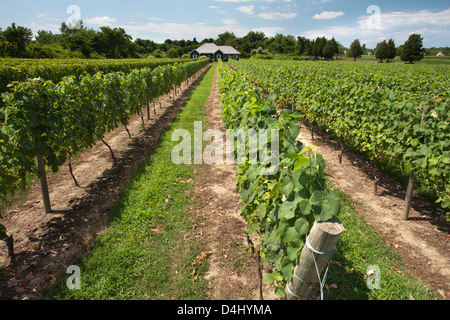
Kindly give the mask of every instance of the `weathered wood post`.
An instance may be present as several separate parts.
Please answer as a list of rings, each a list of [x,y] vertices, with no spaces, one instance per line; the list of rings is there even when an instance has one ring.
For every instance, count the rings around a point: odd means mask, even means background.
[[[412,201],[414,190],[415,181],[414,172],[415,171],[411,170],[406,194],[405,199],[405,206],[404,210],[402,214],[402,220],[407,221],[409,218],[410,210],[412,205]]]
[[[39,175],[41,190],[45,213],[47,213],[47,214],[52,212],[48,186],[47,181],[45,162],[43,156],[39,150],[36,154],[37,163]]]
[[[285,300],[299,300],[306,299],[309,295],[312,289],[312,285],[318,282],[319,278],[317,274],[321,275],[325,267],[328,266],[340,236],[344,230],[342,223],[336,216],[327,222],[316,222],[311,230],[301,254],[298,265],[294,270],[294,275],[292,281],[286,285],[286,295]],[[326,280],[326,273],[324,277]]]
[[[5,240],[8,250],[8,255],[12,258],[14,259],[14,240],[12,234],[5,239]]]

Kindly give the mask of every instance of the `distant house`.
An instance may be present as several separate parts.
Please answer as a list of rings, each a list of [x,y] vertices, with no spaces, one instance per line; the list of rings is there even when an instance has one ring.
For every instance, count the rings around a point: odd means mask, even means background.
[[[437,56],[437,57],[441,57],[445,56],[442,51],[438,53]]]
[[[240,60],[241,53],[231,46],[218,46],[213,43],[206,43],[200,47],[190,52],[190,57],[193,59],[200,58],[198,57],[205,56],[209,58],[215,60],[221,59],[225,61],[231,59],[235,59]]]

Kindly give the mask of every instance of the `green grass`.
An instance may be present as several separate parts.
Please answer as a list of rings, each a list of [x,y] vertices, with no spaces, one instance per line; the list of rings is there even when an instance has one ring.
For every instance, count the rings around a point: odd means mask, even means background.
[[[440,57],[426,56],[422,60],[414,62],[414,64],[437,65],[446,65],[450,64],[450,57]],[[345,57],[338,60],[335,60],[335,62],[362,63],[379,63],[379,59],[376,59],[375,55],[370,56],[364,55],[356,60],[355,62],[353,58]],[[398,55],[395,59],[391,60],[389,64],[405,64],[405,61],[402,61]],[[386,64],[386,60],[383,60],[383,64]]]
[[[329,270],[325,292],[326,298],[330,300],[409,300],[411,296],[416,300],[428,300],[439,299],[434,290],[425,283],[423,283],[411,274],[402,260],[389,246],[382,242],[381,236],[359,216],[347,195],[337,189],[342,205],[342,209],[339,217],[346,229],[339,240],[338,249]],[[368,267],[374,265],[379,266],[381,273],[380,289],[369,290],[367,286],[367,275]]]
[[[49,299],[98,300],[196,300],[205,298],[206,288],[201,279],[194,281],[195,277],[205,271],[208,265],[206,260],[194,270],[193,264],[197,262],[196,258],[202,251],[202,244],[196,240],[189,241],[192,230],[194,215],[185,209],[192,203],[188,193],[193,187],[187,180],[194,178],[194,166],[174,165],[171,159],[171,151],[178,142],[171,142],[172,131],[179,128],[190,130],[192,136],[194,121],[205,119],[206,113],[204,107],[210,92],[214,69],[212,67],[190,97],[176,119],[163,135],[158,146],[153,152],[152,156],[140,167],[137,175],[122,193],[120,200],[112,211],[108,231],[100,235],[91,253],[77,264],[81,270],[81,290],[70,290],[66,288],[64,277],[50,292]]]

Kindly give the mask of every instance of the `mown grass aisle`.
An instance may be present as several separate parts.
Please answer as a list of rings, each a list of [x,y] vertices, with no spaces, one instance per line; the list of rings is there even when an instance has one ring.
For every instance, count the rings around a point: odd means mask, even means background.
[[[171,160],[172,148],[179,143],[171,141],[172,132],[176,129],[188,129],[193,136],[194,121],[201,121],[206,115],[204,106],[209,95],[215,68],[211,67],[174,121],[163,134],[159,145],[153,152],[152,156],[144,162],[135,178],[122,193],[120,200],[112,212],[108,230],[99,236],[96,244],[90,255],[82,260],[79,265],[81,272],[81,290],[68,290],[64,278],[51,292],[49,299],[143,300],[148,299],[156,300],[205,299],[205,288],[201,280],[197,280],[196,276],[208,267],[206,261],[198,267],[196,258],[203,252],[201,246],[196,240],[189,241],[193,223],[193,214],[186,210],[190,202],[189,191],[193,189],[194,166],[176,165]]]

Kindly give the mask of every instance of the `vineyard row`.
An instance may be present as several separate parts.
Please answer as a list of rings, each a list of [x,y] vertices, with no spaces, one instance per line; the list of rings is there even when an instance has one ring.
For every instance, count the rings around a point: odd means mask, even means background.
[[[246,148],[245,162],[238,165],[236,170],[238,189],[241,195],[242,213],[248,223],[247,236],[258,235],[260,247],[254,250],[259,254],[264,265],[272,267],[263,279],[268,284],[275,284],[278,296],[285,296],[286,285],[293,277],[293,271],[299,261],[301,251],[305,244],[306,238],[316,221],[327,221],[338,215],[341,206],[337,193],[328,187],[324,160],[322,156],[304,147],[303,143],[296,140],[300,132],[299,119],[303,118],[299,113],[284,109],[279,116],[274,101],[263,97],[262,90],[248,83],[244,77],[228,68],[225,64],[219,63],[219,89],[222,101],[222,119],[226,129],[246,132],[264,130],[271,133],[269,138],[264,142],[258,141],[261,151],[267,149],[267,158],[273,157],[272,148],[260,147],[266,142],[270,145],[276,141],[279,145],[279,170],[271,175],[265,175],[271,164],[255,164],[251,162],[252,157],[250,148]],[[234,144],[235,155],[241,151],[239,144]]]
[[[360,65],[286,61],[231,61],[230,64],[241,74],[267,91],[276,95],[279,102],[292,105],[311,122],[316,124],[344,144],[363,153],[377,163],[387,163],[403,171],[411,172],[411,176],[421,179],[444,210],[450,209],[450,90],[449,82],[450,74],[448,67],[391,65],[387,66],[364,64]]]
[[[88,60],[84,59],[50,59],[42,60],[30,59],[4,58],[0,60],[0,93],[8,91],[8,84],[17,81],[25,81],[30,78],[41,78],[46,80],[50,80],[56,83],[61,81],[66,76],[74,76],[78,78],[88,74],[92,75],[98,72],[109,73],[116,72],[120,72],[128,73],[135,69],[149,68],[153,69],[160,66],[167,65],[171,65],[180,62],[180,59],[92,59]],[[182,63],[190,60],[181,60]]]
[[[13,83],[9,91],[2,95],[4,105],[0,110],[0,196],[12,195],[20,186],[25,186],[27,175],[34,174],[41,178],[41,186],[46,167],[56,171],[69,159],[84,150],[89,149],[106,134],[121,125],[126,125],[132,116],[141,112],[143,108],[162,95],[166,94],[199,71],[208,64],[208,59],[150,68],[134,69],[128,75],[123,72],[104,73],[100,72],[80,77],[72,76],[64,77],[59,83],[41,79],[30,79],[26,81]],[[46,211],[49,211],[48,193],[42,188]]]

